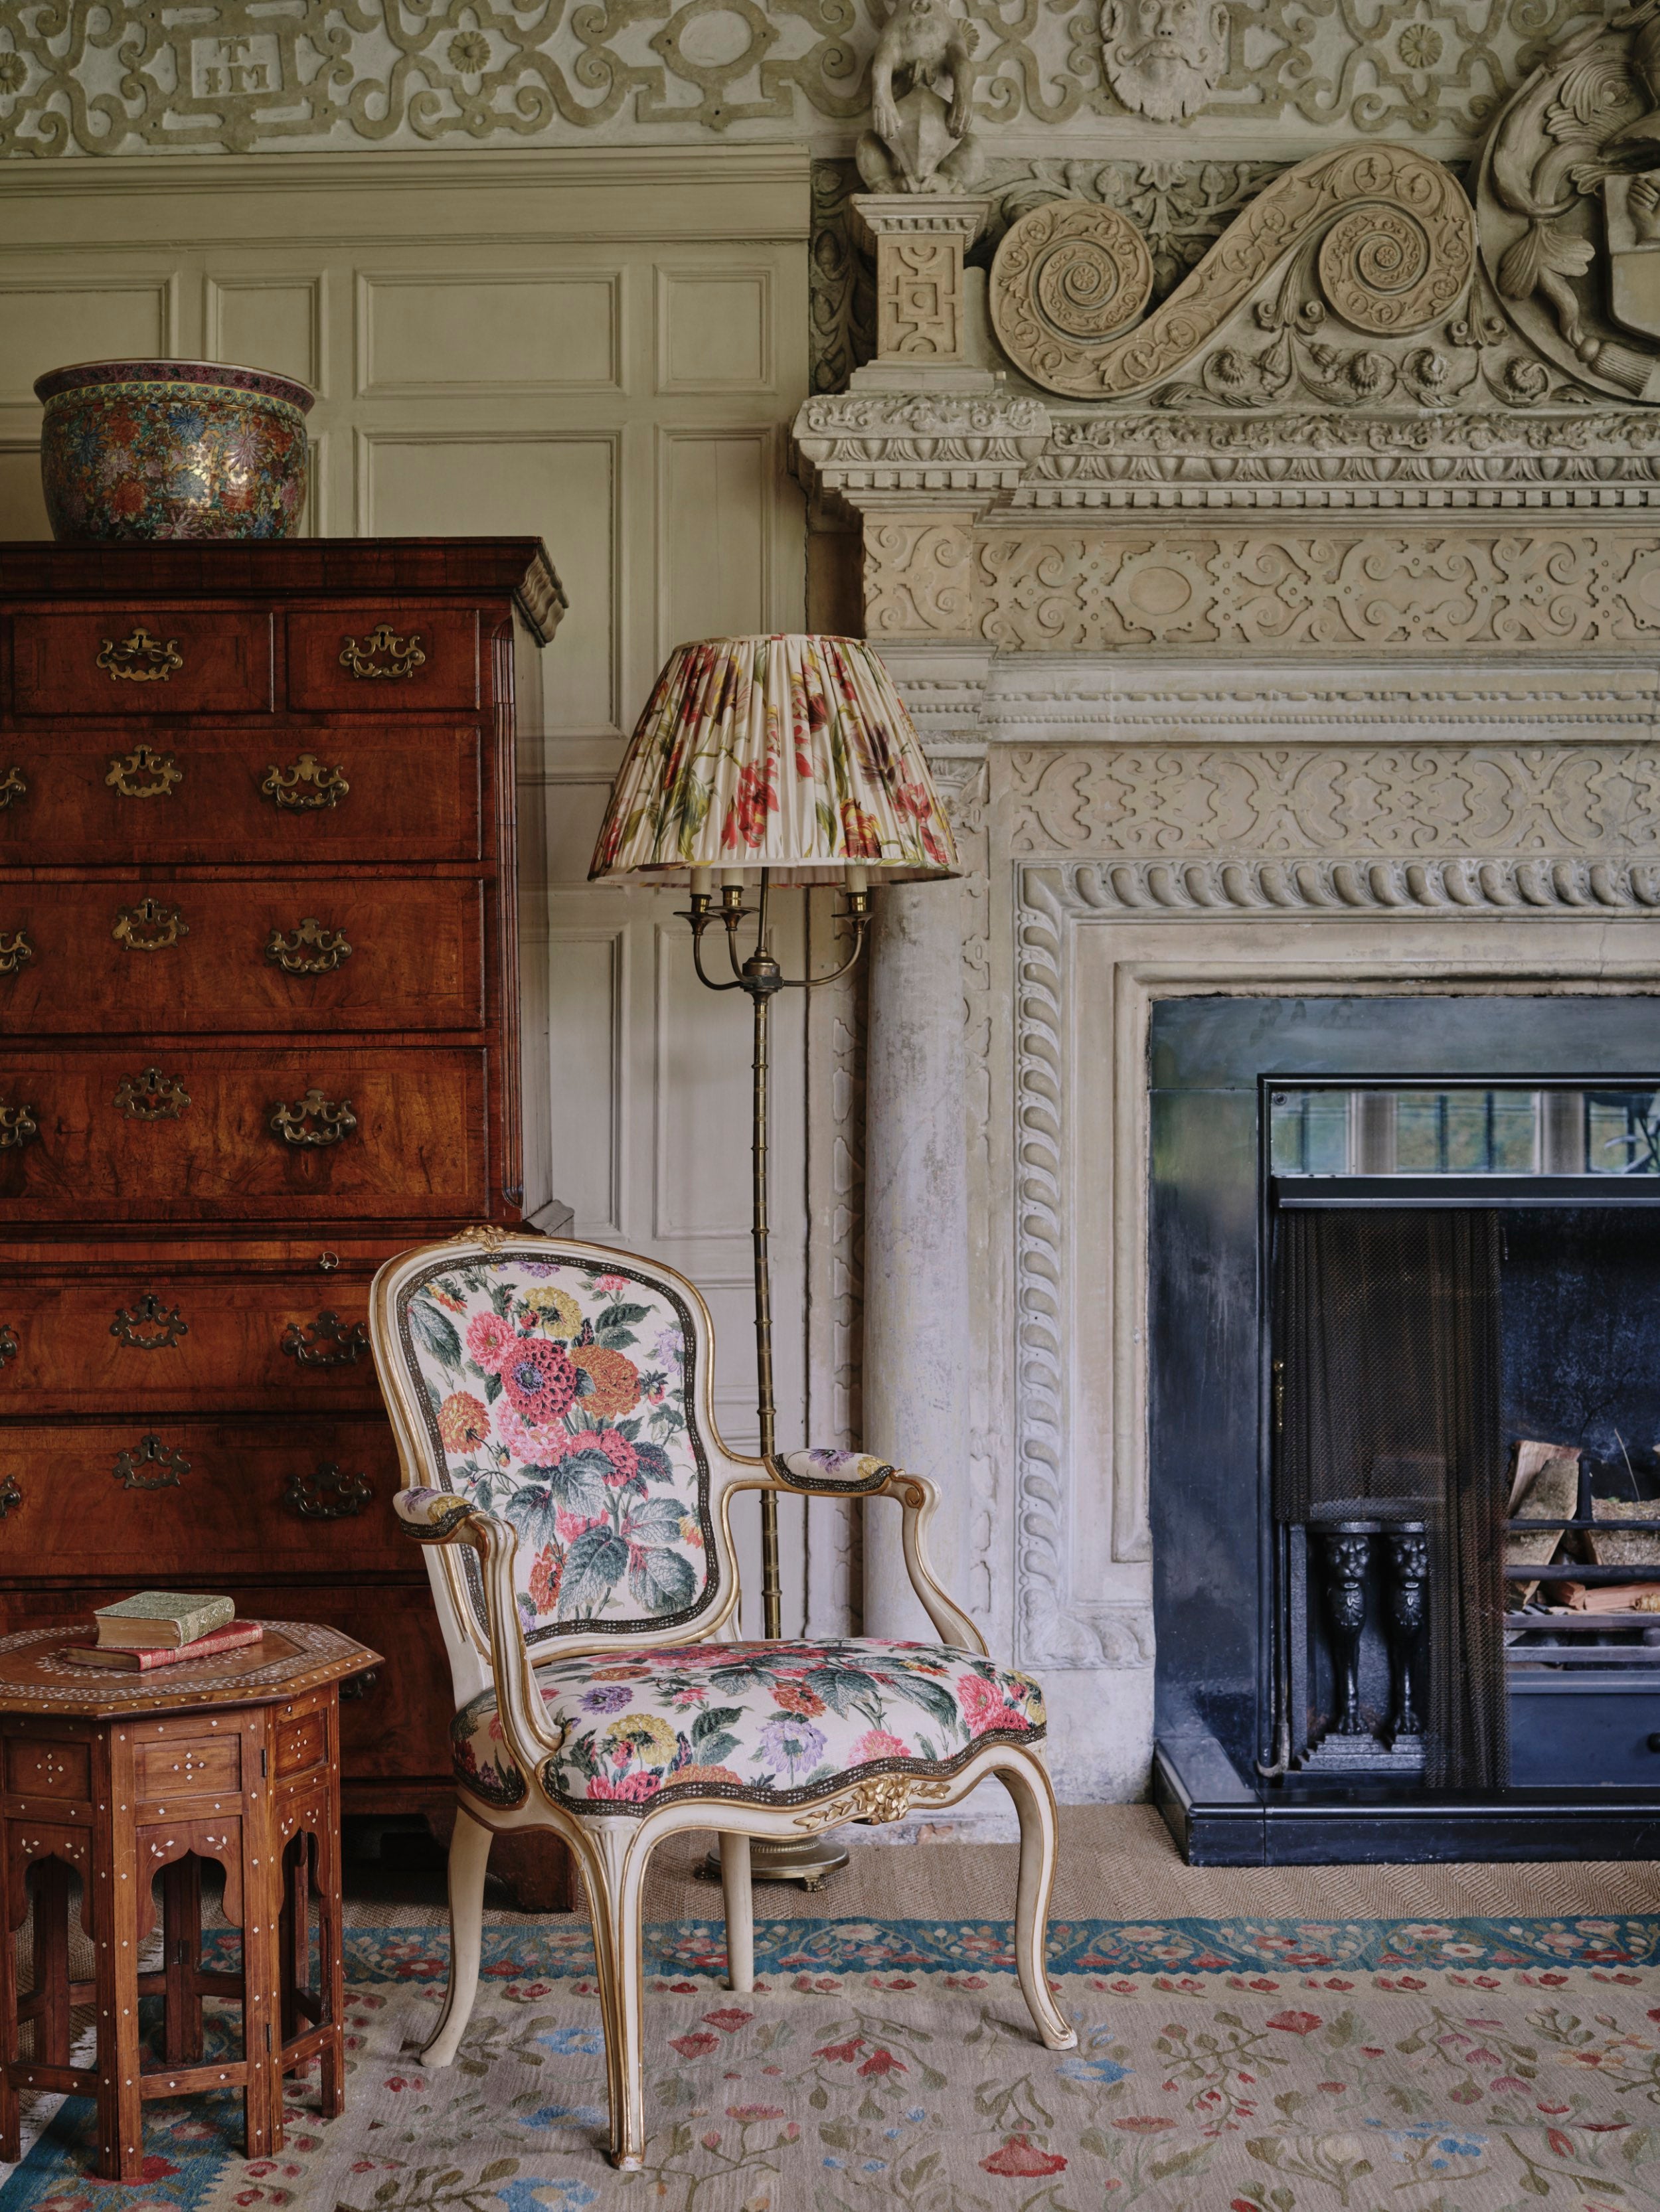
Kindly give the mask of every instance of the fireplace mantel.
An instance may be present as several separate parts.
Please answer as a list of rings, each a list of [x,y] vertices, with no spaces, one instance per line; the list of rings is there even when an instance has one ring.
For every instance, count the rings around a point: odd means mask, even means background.
[[[1148,1458],[1149,1035],[1153,1006],[1172,995],[1657,994],[1660,989],[1660,408],[1605,377],[1574,378],[1538,301],[1502,301],[1482,262],[1426,343],[1343,328],[1329,265],[1323,330],[1353,371],[1342,404],[1226,404],[1229,355],[1272,326],[1291,264],[1272,256],[1155,392],[1098,402],[1042,392],[976,321],[976,271],[938,350],[879,362],[848,393],[809,400],[795,422],[796,464],[820,524],[859,550],[864,624],[899,679],[954,815],[968,873],[963,903],[914,899],[908,927],[962,937],[968,1249],[928,1243],[939,1310],[954,1310],[966,1273],[972,1320],[954,1376],[927,1380],[968,1406],[968,1464],[948,1490],[946,1556],[993,1642],[1043,1675],[1054,1708],[1053,1766],[1066,1799],[1139,1795],[1152,1753],[1154,1644]],[[873,1043],[927,1028],[927,961],[889,963],[871,997]],[[887,1404],[905,1397],[904,1354],[891,1334],[866,1349]],[[1316,245],[1305,241],[1299,299],[1320,293]],[[905,1626],[879,1597],[866,1629]],[[890,1190],[883,1234],[903,1234]]]

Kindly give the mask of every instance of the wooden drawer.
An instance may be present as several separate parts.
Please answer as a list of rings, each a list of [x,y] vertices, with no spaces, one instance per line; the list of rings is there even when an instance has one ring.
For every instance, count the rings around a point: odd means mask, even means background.
[[[249,883],[109,882],[0,884],[0,1023],[10,1036],[229,1031],[477,1030],[483,1024],[483,888],[477,881],[385,878],[322,883],[304,877]],[[25,932],[29,957],[16,965],[15,932]]]
[[[309,1413],[352,1409],[377,1413],[381,1401],[367,1340],[368,1279],[307,1272],[202,1273],[154,1260],[141,1249],[128,1263],[66,1267],[50,1274],[21,1270],[10,1253],[0,1259],[0,1416],[152,1415],[179,1412]]]
[[[157,1416],[152,1427],[137,1419],[98,1423],[25,1421],[0,1425],[0,1576],[15,1580],[45,1569],[89,1577],[119,1577],[141,1559],[149,1585],[172,1587],[179,1573],[354,1573],[406,1570],[410,1540],[400,1533],[390,1502],[398,1483],[396,1449],[383,1417],[218,1422]]]
[[[476,708],[479,696],[479,625],[477,612],[410,602],[390,602],[383,606],[291,611],[287,618],[289,705],[297,710],[384,714]]]
[[[272,726],[256,732],[197,726],[164,733],[69,727],[0,731],[0,871],[68,866],[232,863],[271,869],[356,861],[476,860],[482,854],[480,736],[477,726],[446,723],[380,729],[360,722],[348,730]],[[278,805],[268,782],[289,799],[321,799],[325,804]]]
[[[14,709],[20,715],[193,715],[270,712],[273,703],[273,616],[265,610],[114,604],[88,611],[19,613],[12,618]]]
[[[485,1132],[486,1063],[483,1050],[357,1047],[286,1052],[137,1042],[112,1050],[62,1050],[0,1043],[0,1204],[12,1222],[176,1222],[184,1213],[201,1221],[484,1218],[490,1205]],[[331,1144],[288,1141],[271,1127],[274,1110],[297,1109],[314,1089],[325,1112],[350,1105],[356,1127]]]

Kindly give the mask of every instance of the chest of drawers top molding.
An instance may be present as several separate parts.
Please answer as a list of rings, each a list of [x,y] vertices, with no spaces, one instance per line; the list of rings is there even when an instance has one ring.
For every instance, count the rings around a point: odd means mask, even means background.
[[[478,541],[479,558],[467,559],[468,541],[289,542],[258,549],[119,548],[34,547],[0,547],[0,726],[122,721],[292,724],[477,714],[495,695],[482,610],[508,594],[538,643],[548,642],[563,610],[563,596],[538,541]],[[126,781],[144,796],[155,777],[140,763]],[[343,575],[340,544],[360,544],[361,556]],[[290,781],[289,798],[312,795]]]

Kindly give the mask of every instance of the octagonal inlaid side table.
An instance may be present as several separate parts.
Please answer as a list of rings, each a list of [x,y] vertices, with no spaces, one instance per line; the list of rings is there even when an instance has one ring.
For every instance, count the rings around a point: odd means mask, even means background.
[[[229,2087],[243,2091],[246,2155],[270,2156],[283,2148],[281,2079],[301,2064],[320,2059],[323,2117],[344,2109],[338,1684],[377,1662],[379,1655],[325,1626],[266,1621],[261,1643],[147,1674],[94,1670],[61,1655],[88,1636],[84,1623],[0,1638],[0,2160],[19,2157],[21,2089],[96,2097],[100,2178],[135,2181],[143,2172],[143,2103],[155,2098]],[[212,1857],[225,1869],[224,1917],[241,1930],[241,1968],[230,1973],[204,1970],[200,1923],[201,1862]],[[204,1997],[240,2002],[243,2055],[204,2060]],[[81,1923],[94,1949],[94,1979],[71,1980],[68,1917],[72,1871],[81,1876]],[[89,2006],[95,2011],[96,2059],[89,2068],[71,2063],[71,2009]],[[165,2001],[160,2057],[141,2053],[139,1999],[154,1994]],[[19,1993],[13,1939],[33,1902],[33,1984]],[[163,1966],[140,1972],[139,1952],[155,1926],[153,1883],[161,1874]],[[317,1972],[312,1980],[311,1902],[317,1901]],[[21,2057],[21,2027],[34,2021],[34,2053]]]

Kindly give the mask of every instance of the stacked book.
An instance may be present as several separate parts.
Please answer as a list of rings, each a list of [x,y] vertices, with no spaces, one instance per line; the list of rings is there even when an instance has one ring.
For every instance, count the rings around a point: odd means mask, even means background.
[[[112,1606],[96,1609],[97,1640],[94,1646],[76,1648],[72,1655],[77,1663],[133,1671],[146,1671],[181,1662],[205,1658],[261,1640],[263,1632],[260,1624],[236,1621],[234,1601],[228,1597],[147,1589]]]

